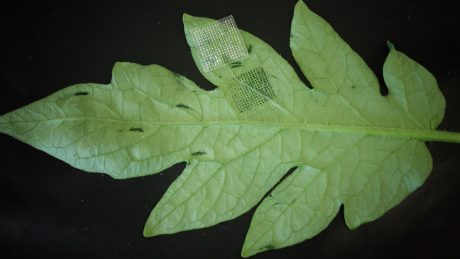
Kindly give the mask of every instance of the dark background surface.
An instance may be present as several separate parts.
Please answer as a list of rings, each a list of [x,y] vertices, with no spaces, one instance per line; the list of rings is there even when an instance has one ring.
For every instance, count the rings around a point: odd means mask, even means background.
[[[199,73],[194,64],[183,35],[182,13],[218,18],[233,14],[238,26],[255,34],[267,42],[293,65],[293,60],[289,47],[290,22],[295,1],[176,1],[151,1],[76,1],[70,2],[52,1],[32,4],[20,3],[2,7],[0,22],[3,46],[1,50],[0,114],[14,110],[72,84],[86,82],[109,83],[111,75],[111,69],[115,61],[128,61],[144,64],[160,64],[189,78],[205,88],[213,88]],[[238,258],[254,209],[234,220],[209,228],[147,239],[142,236],[144,222],[171,182],[178,176],[184,165],[179,164],[159,174],[136,179],[116,180],[101,174],[88,174],[73,168],[61,161],[5,135],[0,135],[1,156],[0,191],[0,250],[2,255],[21,257],[50,257],[54,256],[124,258]],[[336,258],[349,256],[360,257],[460,257],[460,171],[460,144],[428,143],[434,159],[434,169],[424,185],[396,207],[379,219],[350,232],[345,225],[342,211],[326,230],[313,239],[292,247],[258,255],[253,258]],[[455,37],[460,30],[459,14],[460,8],[455,1],[370,1],[308,0],[307,5],[328,20],[342,36],[365,60],[382,82],[381,69],[387,52],[385,41],[390,40],[401,50],[425,66],[436,76],[447,101],[446,117],[440,128],[460,132],[460,77],[459,52],[460,40]]]

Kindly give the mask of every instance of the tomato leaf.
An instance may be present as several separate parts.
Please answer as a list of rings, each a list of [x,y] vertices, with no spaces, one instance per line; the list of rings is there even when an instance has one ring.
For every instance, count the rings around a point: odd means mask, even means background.
[[[145,225],[144,236],[152,236],[211,226],[234,218],[248,211],[261,201],[252,220],[241,254],[245,257],[267,250],[289,246],[315,236],[329,224],[343,203],[346,223],[351,229],[381,216],[422,184],[432,169],[432,159],[423,141],[460,142],[460,134],[436,130],[444,115],[445,101],[432,74],[422,66],[394,48],[392,44],[383,69],[384,80],[389,89],[387,97],[380,94],[378,80],[362,59],[340,37],[329,24],[299,1],[294,10],[290,43],[294,58],[314,88],[310,89],[303,84],[290,65],[265,42],[245,31],[241,33],[249,53],[249,58],[204,74],[190,30],[214,20],[184,15],[185,34],[197,67],[210,82],[217,86],[215,90],[205,91],[186,78],[158,65],[142,66],[131,63],[116,63],[110,84],[77,84],[61,90],[50,96],[0,117],[0,131],[48,153],[83,171],[103,173],[121,179],[153,174],[182,161],[188,162],[185,170],[172,184],[153,210]],[[291,167],[296,169],[283,180],[284,175]]]

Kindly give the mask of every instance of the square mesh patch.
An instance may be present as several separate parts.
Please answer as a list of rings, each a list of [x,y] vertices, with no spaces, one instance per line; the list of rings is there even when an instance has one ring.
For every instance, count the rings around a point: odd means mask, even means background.
[[[193,29],[190,32],[201,62],[204,72],[208,72],[217,68],[224,66],[229,63],[245,58],[249,56],[242,37],[232,16],[230,15],[219,20]]]
[[[275,93],[272,87],[269,82],[266,74],[262,67],[258,67],[242,74],[233,79],[230,85],[231,94],[235,104],[236,108],[239,112],[244,112],[250,110],[275,98]]]

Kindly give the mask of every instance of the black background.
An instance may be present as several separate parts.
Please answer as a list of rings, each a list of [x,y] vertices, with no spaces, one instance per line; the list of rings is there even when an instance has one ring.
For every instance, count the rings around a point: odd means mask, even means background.
[[[51,1],[32,4],[20,2],[3,6],[1,11],[1,53],[0,114],[14,110],[72,84],[86,82],[109,83],[111,75],[111,69],[115,61],[128,61],[144,64],[160,64],[189,78],[205,88],[213,88],[197,71],[183,36],[182,13],[218,18],[233,14],[238,26],[253,33],[267,42],[294,66],[289,46],[290,24],[295,1],[243,1],[239,0],[213,1],[151,1]],[[114,180],[102,174],[87,174],[5,135],[0,135],[1,156],[0,205],[0,254],[19,257],[37,257],[66,256],[72,257],[201,258],[238,258],[254,209],[234,220],[209,228],[147,239],[142,236],[144,222],[171,182],[178,176],[184,165],[179,164],[159,174],[128,180]],[[428,143],[434,159],[434,169],[424,185],[396,207],[379,219],[350,232],[345,225],[342,211],[326,230],[313,239],[292,247],[262,254],[253,258],[336,258],[348,256],[363,257],[455,257],[460,255],[460,211],[459,207],[460,193],[460,144]],[[328,20],[342,36],[366,61],[382,82],[381,70],[387,51],[385,42],[390,39],[397,48],[427,67],[437,77],[439,85],[447,100],[446,116],[439,129],[460,131],[459,113],[460,91],[459,39],[455,37],[460,31],[459,13],[460,9],[456,1],[370,1],[308,0],[307,5]]]

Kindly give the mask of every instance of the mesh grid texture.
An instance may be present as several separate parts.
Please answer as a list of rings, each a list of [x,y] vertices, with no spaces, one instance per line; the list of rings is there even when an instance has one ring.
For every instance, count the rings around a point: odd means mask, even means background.
[[[244,112],[250,110],[275,98],[275,93],[272,87],[269,82],[266,74],[262,67],[257,67],[236,77],[231,81],[230,86],[231,94],[237,110],[240,112]]]
[[[232,62],[245,58],[249,56],[242,37],[232,16],[230,15],[219,20],[193,29],[190,32],[200,59],[204,72],[208,72]]]

